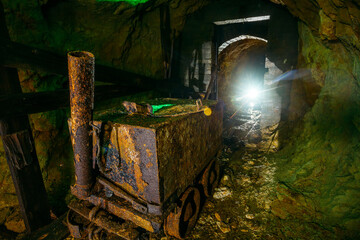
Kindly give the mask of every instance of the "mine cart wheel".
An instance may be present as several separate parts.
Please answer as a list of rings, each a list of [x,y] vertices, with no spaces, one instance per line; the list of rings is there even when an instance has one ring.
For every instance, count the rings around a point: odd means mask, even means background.
[[[219,166],[216,160],[214,160],[207,166],[204,172],[201,177],[200,182],[200,184],[203,188],[203,192],[206,197],[210,197],[214,189],[217,185],[219,177]]]
[[[165,220],[164,227],[166,233],[177,238],[184,238],[191,230],[194,227],[197,220],[200,209],[201,199],[200,191],[194,187],[189,187],[182,195],[177,204],[177,206],[168,216]]]

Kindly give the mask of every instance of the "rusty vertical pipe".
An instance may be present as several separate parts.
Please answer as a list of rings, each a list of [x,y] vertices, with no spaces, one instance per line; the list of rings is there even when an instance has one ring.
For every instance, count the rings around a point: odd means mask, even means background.
[[[93,54],[89,52],[75,51],[68,53],[68,65],[69,77],[70,97],[71,117],[69,122],[72,144],[74,152],[75,176],[75,184],[72,188],[72,193],[81,199],[85,198],[90,195],[91,188],[94,182],[94,177],[91,159],[92,145],[90,135],[90,124],[92,120],[92,115],[94,103],[94,78],[95,58]]]

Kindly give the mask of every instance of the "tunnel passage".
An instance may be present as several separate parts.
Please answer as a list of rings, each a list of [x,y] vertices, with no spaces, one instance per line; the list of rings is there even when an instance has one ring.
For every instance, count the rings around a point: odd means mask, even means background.
[[[216,46],[215,59],[217,66],[216,86],[217,98],[225,102],[225,112],[224,116],[225,128],[225,138],[233,145],[252,143],[259,143],[262,139],[262,130],[266,128],[273,127],[280,121],[281,107],[281,99],[276,90],[280,86],[273,80],[283,72],[273,63],[268,59],[268,44],[270,15],[264,15],[252,17],[227,20],[214,22],[214,45]]]
[[[219,63],[218,84],[219,98],[224,101],[229,113],[238,107],[239,104],[244,102],[240,100],[250,100],[248,99],[240,99],[248,94],[246,90],[253,89],[262,89],[264,83],[265,63],[265,52],[266,42],[259,40],[247,39],[232,44],[219,54]]]
[[[277,125],[280,120],[281,108],[281,99],[277,92],[278,84],[273,80],[283,72],[279,68],[266,57],[266,52],[267,40],[249,36],[240,36],[223,44],[219,47],[221,50],[218,61],[219,67],[219,71],[217,79],[218,83],[218,95],[225,105],[224,119],[225,125],[225,138],[233,145],[252,143],[259,143],[262,139],[262,134],[261,130]]]

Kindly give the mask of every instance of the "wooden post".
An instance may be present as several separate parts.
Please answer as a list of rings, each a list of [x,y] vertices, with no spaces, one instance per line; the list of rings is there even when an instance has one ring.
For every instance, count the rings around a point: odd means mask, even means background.
[[[211,68],[211,79],[208,86],[205,97],[205,99],[209,99],[211,93],[213,93],[211,98],[210,99],[218,100],[218,85],[217,81],[218,65],[218,40],[217,33],[218,35],[217,28],[217,27],[214,23],[214,34],[212,44],[212,50],[211,55],[212,59]]]
[[[18,43],[10,41],[10,39],[4,39],[3,35],[0,34],[0,65],[11,68],[30,69],[43,72],[52,73],[59,75],[66,76],[68,75],[67,67],[67,60],[66,55],[59,55],[48,51]],[[102,82],[134,87],[149,88],[153,89],[158,88],[161,90],[168,86],[168,81],[161,81],[161,80],[130,72],[99,64],[95,64],[95,78],[97,82]]]
[[[171,63],[173,43],[171,39],[170,13],[168,4],[163,4],[160,8],[160,23],[161,43],[163,59],[164,67],[164,79],[170,79],[171,69]]]
[[[48,111],[67,108],[70,106],[69,95],[69,89],[59,89],[54,91],[42,92],[28,93],[0,95],[0,119],[5,118],[14,117]],[[130,96],[130,95],[148,91],[149,89],[129,87],[125,87],[121,85],[101,85],[95,87],[95,99],[97,99],[95,106],[105,100],[125,96]]]
[[[0,121],[0,135],[2,139],[7,160],[15,187],[21,210],[27,231],[30,232],[49,223],[50,221],[50,210],[40,168],[37,157],[31,129],[27,115],[23,115],[15,118],[5,118]],[[11,69],[0,66],[0,95],[21,93],[21,88],[16,69]],[[10,40],[5,22],[3,7],[0,1],[0,35],[4,36]]]

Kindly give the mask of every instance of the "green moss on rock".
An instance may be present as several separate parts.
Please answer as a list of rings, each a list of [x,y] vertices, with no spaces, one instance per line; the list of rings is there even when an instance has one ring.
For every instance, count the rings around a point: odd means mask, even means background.
[[[360,75],[359,66],[360,60],[356,53],[347,51],[342,44],[336,43],[325,45],[319,38],[314,36],[306,25],[300,24],[300,37],[302,41],[302,53],[306,68],[311,69],[315,78],[317,72],[322,72],[323,79],[317,79],[323,85],[319,97],[312,108],[304,117],[296,132],[285,148],[276,155],[279,168],[276,175],[280,183],[285,184],[289,193],[299,192],[310,202],[316,213],[320,213],[320,217],[312,219],[330,230],[339,227],[344,230],[341,237],[355,238],[359,236],[360,207],[358,201],[360,194],[360,133],[358,125],[360,110],[359,91]],[[289,111],[298,111],[292,104]],[[302,209],[307,209],[299,205],[294,207]]]

